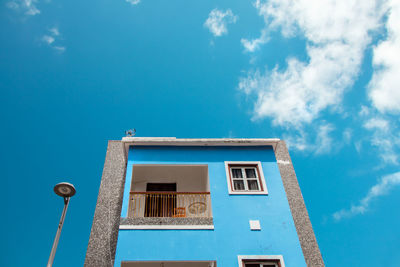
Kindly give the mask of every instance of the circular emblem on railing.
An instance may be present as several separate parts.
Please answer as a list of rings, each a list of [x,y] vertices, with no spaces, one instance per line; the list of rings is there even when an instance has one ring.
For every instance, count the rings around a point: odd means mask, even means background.
[[[195,202],[190,205],[189,204],[188,210],[190,214],[201,214],[205,212],[206,210],[206,204],[202,202]]]

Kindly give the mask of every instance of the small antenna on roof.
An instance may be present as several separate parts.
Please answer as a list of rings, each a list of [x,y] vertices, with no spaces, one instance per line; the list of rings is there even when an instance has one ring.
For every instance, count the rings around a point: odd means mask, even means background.
[[[125,133],[126,137],[131,137],[135,136],[136,132],[136,129],[129,129],[131,130],[126,130]]]

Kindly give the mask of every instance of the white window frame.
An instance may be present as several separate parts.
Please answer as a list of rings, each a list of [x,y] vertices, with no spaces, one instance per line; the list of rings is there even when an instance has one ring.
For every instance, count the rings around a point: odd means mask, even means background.
[[[259,264],[262,264],[262,261],[269,260],[279,260],[281,265],[281,267],[285,267],[284,261],[282,255],[239,255],[238,258],[239,267],[245,267],[244,261],[249,260],[260,260],[261,263]],[[256,261],[255,263],[257,263]]]
[[[265,179],[260,161],[225,161],[225,167],[226,173],[227,183],[229,194],[234,195],[268,195],[268,192],[266,184]],[[254,165],[255,167],[258,171],[256,171],[256,175],[259,182],[259,186],[260,190],[256,191],[256,190],[245,190],[237,191],[239,190],[234,190],[233,185],[233,181],[230,166],[233,165],[237,166],[237,168],[245,168],[249,166],[250,165]],[[245,188],[247,189],[247,185],[245,182]]]

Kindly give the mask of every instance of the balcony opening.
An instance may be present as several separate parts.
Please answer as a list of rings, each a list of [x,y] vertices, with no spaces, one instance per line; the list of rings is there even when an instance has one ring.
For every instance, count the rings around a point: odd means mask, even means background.
[[[177,201],[175,191],[176,193],[176,183],[147,183],[146,190],[145,208],[145,212],[144,217],[171,217],[175,215]]]
[[[186,222],[192,219],[191,224],[197,224],[195,218],[201,219],[205,218],[212,219],[211,202],[209,187],[208,166],[204,165],[149,165],[133,165],[128,212],[128,218],[146,218],[150,219],[161,218],[165,220],[173,218],[182,221],[186,218]],[[162,224],[162,220],[158,222],[152,220],[157,224]],[[209,224],[210,220],[206,223],[203,219],[203,224]],[[140,222],[144,220],[136,220]]]

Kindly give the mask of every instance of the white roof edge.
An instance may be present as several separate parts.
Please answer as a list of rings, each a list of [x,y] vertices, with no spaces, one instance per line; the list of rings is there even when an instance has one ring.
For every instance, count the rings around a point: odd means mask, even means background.
[[[127,156],[128,152],[130,146],[140,145],[145,146],[272,146],[275,151],[276,146],[280,139],[276,138],[187,138],[165,137],[123,137],[122,142],[124,143],[125,151],[125,156]]]
[[[277,138],[187,138],[165,137],[123,137],[122,142],[126,144],[137,145],[180,145],[205,146],[209,145],[220,146],[246,146],[275,145],[281,140]]]

